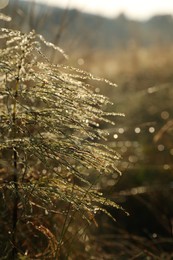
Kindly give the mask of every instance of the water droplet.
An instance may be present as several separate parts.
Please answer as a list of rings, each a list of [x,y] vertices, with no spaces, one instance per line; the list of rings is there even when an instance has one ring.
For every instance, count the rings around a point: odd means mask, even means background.
[[[155,128],[153,127],[149,127],[149,131],[150,133],[154,133],[155,132]]]
[[[79,58],[77,62],[78,62],[78,66],[79,64],[80,66],[84,64],[84,59],[83,58]]]
[[[134,163],[138,161],[136,160],[138,160],[136,156],[132,155],[131,154],[128,158],[129,162]]]
[[[47,172],[47,170],[45,169],[41,172],[44,174],[48,173]]]
[[[157,238],[159,236],[155,233],[153,233],[152,236],[153,238]]]
[[[127,147],[123,146],[121,148],[121,152],[124,153],[127,151]]]
[[[122,134],[124,133],[124,128],[119,128],[118,131],[121,135]]]
[[[157,88],[155,87],[149,87],[151,88],[147,88],[149,89],[147,90],[149,94],[151,94],[157,91]]]
[[[142,130],[138,127],[136,127],[134,131],[135,131],[136,134],[139,134],[141,131]]]
[[[166,111],[162,111],[161,114],[161,118],[165,120],[167,120],[169,117],[169,113]]]
[[[111,180],[107,180],[107,185],[110,186],[114,186],[116,183],[115,179],[109,179]]]
[[[171,149],[170,150],[170,154],[173,155],[173,148]]]
[[[164,145],[160,144],[157,146],[157,149],[160,151],[164,151],[165,147]]]
[[[164,170],[169,170],[170,168],[171,167],[167,164],[164,164],[163,167]]]
[[[98,88],[95,88],[95,92],[98,93],[100,92],[100,88],[96,87]]]

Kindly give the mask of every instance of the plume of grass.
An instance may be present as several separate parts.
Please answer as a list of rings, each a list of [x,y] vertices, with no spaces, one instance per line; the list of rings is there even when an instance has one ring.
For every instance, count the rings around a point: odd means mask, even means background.
[[[102,193],[96,188],[101,175],[116,172],[120,175],[115,162],[120,158],[117,153],[101,142],[106,140],[107,132],[100,129],[100,124],[104,122],[114,123],[109,118],[117,114],[104,111],[103,107],[111,103],[104,95],[95,94],[92,85],[94,81],[103,81],[109,85],[114,85],[107,80],[95,78],[90,74],[67,66],[51,64],[42,51],[42,43],[59,52],[66,58],[64,52],[59,48],[48,42],[41,36],[32,31],[26,34],[16,30],[1,28],[0,33],[0,123],[0,142],[1,170],[5,171],[0,181],[0,188],[2,200],[0,226],[4,225],[4,221],[7,214],[11,217],[3,228],[1,239],[7,246],[1,251],[3,256],[15,258],[20,256],[20,258],[26,257],[47,259],[57,258],[67,255],[64,245],[68,238],[76,234],[74,223],[81,218],[90,224],[95,222],[94,216],[99,210],[109,214],[104,208],[104,204],[119,208],[115,202],[105,199]],[[86,78],[91,84],[85,83]],[[7,16],[2,18],[7,20]]]

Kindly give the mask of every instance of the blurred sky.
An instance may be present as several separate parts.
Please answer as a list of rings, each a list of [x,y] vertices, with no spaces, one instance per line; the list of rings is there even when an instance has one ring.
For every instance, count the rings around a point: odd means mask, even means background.
[[[95,13],[104,15],[105,16],[113,17],[118,15],[120,13],[124,12],[128,17],[136,19],[146,19],[156,14],[173,14],[173,0],[146,0],[142,1],[138,0],[35,0],[35,2],[43,2],[47,4],[56,5],[60,6],[61,7],[66,7],[68,6],[72,8],[77,8],[85,12]],[[34,0],[29,0],[32,1]]]

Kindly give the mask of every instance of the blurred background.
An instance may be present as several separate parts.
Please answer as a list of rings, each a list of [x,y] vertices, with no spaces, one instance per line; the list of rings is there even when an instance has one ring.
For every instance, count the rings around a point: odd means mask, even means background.
[[[121,205],[130,215],[129,217],[121,211],[112,211],[112,215],[117,219],[116,223],[104,215],[98,215],[97,220],[100,224],[96,231],[98,240],[106,252],[112,255],[112,259],[173,259],[173,198],[172,194],[173,184],[173,110],[172,106],[173,88],[173,1],[138,1],[92,0],[50,1],[0,0],[0,10],[13,18],[10,27],[27,32],[34,29],[48,40],[61,47],[69,57],[69,61],[64,61],[60,56],[50,52],[46,53],[52,62],[69,64],[92,73],[97,76],[108,79],[119,86],[115,88],[106,86],[102,83],[96,84],[95,93],[102,93],[110,98],[114,104],[111,110],[125,114],[125,117],[115,117],[115,126],[110,128],[109,145],[120,153],[122,158],[118,166],[123,173],[121,179],[102,179],[102,188],[104,193]],[[113,258],[117,254],[121,258]]]

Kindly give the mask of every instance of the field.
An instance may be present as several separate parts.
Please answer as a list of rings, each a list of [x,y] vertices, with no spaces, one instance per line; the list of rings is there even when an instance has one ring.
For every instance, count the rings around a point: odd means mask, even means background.
[[[105,234],[105,240],[108,248],[112,248],[112,253],[116,255],[118,259],[171,259],[172,249],[172,185],[173,178],[172,173],[172,158],[173,154],[172,133],[172,69],[172,46],[161,47],[155,46],[151,48],[130,47],[126,50],[119,51],[109,54],[105,53],[92,60],[88,67],[93,69],[93,74],[99,67],[101,71],[99,76],[104,77],[108,75],[110,79],[118,84],[118,88],[112,92],[108,89],[103,87],[104,93],[108,94],[114,103],[114,109],[124,113],[125,117],[118,119],[114,128],[111,129],[110,140],[110,145],[116,149],[122,156],[122,160],[119,166],[122,170],[123,175],[118,182],[110,181],[108,191],[111,197],[121,204],[125,210],[130,213],[130,216],[125,216],[121,213],[113,212],[118,222],[113,224],[105,224],[105,219],[103,219],[103,225],[109,228],[110,234]],[[120,254],[118,258],[117,251]]]
[[[2,203],[0,224],[2,230],[0,246],[2,257],[15,257],[19,259],[116,259],[173,259],[173,210],[172,206],[173,172],[173,112],[172,107],[173,85],[173,54],[172,39],[162,38],[162,27],[158,35],[145,34],[150,36],[145,45],[138,40],[144,38],[143,31],[133,31],[133,39],[127,40],[118,39],[114,36],[115,43],[109,38],[102,40],[101,18],[97,18],[98,33],[92,30],[87,15],[83,21],[88,23],[72,28],[70,22],[77,19],[75,9],[71,13],[66,10],[62,12],[57,24],[52,27],[47,23],[51,16],[51,10],[44,13],[35,9],[35,5],[30,6],[26,19],[24,15],[25,9],[14,0],[15,10],[11,6],[5,13],[12,16],[14,21],[11,25],[3,21],[1,27],[11,27],[27,33],[33,28],[39,33],[44,34],[54,45],[49,44],[39,36],[43,44],[42,49],[43,55],[39,56],[38,63],[34,61],[35,49],[35,32],[29,33],[30,36],[20,35],[21,39],[31,40],[32,46],[28,45],[29,53],[28,64],[24,64],[27,73],[33,72],[34,78],[26,78],[25,72],[17,65],[14,80],[5,66],[9,58],[4,50],[4,42],[1,43],[1,56],[4,62],[1,71],[1,117],[3,118],[5,111],[3,107],[7,104],[7,115],[1,125],[1,136],[0,182]],[[32,107],[31,115],[25,114],[25,110],[20,114],[16,108],[19,104],[22,108]],[[25,60],[23,52],[23,44],[18,57],[13,49],[11,53],[21,61]],[[127,22],[125,17],[121,15],[117,20],[118,28]],[[11,86],[10,97],[3,96],[4,86]],[[30,142],[30,146],[23,147],[17,135]],[[66,61],[66,54],[57,52],[55,45],[59,45],[69,57]],[[103,129],[108,132],[106,140],[101,138]],[[5,219],[12,214],[12,222],[4,224]],[[107,100],[100,95],[108,97],[112,104],[107,107]],[[15,33],[11,41],[19,42]],[[27,92],[25,82],[33,92]],[[46,108],[53,110],[45,115]],[[18,64],[15,59],[10,65]],[[102,42],[96,46],[98,38]],[[9,229],[13,225],[12,236]],[[10,126],[9,122],[8,115],[12,122]],[[44,14],[43,20],[38,19]],[[57,22],[53,17],[51,22]],[[60,93],[58,97],[56,87]]]

